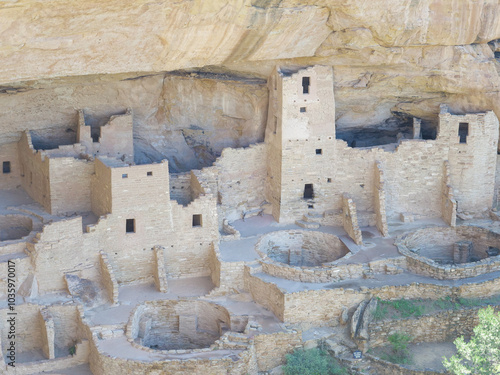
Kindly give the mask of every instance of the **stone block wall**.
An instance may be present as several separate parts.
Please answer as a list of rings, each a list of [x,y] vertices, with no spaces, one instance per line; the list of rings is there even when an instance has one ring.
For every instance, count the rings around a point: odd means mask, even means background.
[[[470,337],[475,326],[479,323],[478,316],[479,307],[456,310],[447,310],[428,315],[404,319],[373,321],[369,324],[370,346],[376,347],[390,344],[387,337],[396,332],[406,333],[412,337],[411,343],[430,342],[450,342],[461,336]]]
[[[79,159],[79,152],[84,150],[79,144],[67,146],[62,146],[57,149],[42,151],[36,151],[33,146],[30,133],[24,132],[18,144],[21,173],[21,184],[24,190],[36,201],[42,205],[47,212],[54,214],[62,214],[87,211],[91,211],[90,188],[91,176],[94,172],[94,164],[84,159]]]
[[[16,322],[15,327],[15,331],[16,353],[18,354],[33,351],[37,351],[42,354],[45,341],[44,339],[45,329],[40,318],[40,306],[33,304],[24,304],[22,305],[16,305],[16,311],[17,315],[15,317]],[[2,325],[0,326],[1,342],[3,346],[2,349],[2,354],[6,352],[10,341],[8,337],[10,327],[7,323],[9,318],[8,312],[11,311],[8,309],[0,309],[0,317],[2,320]]]
[[[96,158],[94,163],[95,167],[95,174],[91,178],[91,210],[97,217],[111,213],[112,209],[111,169],[106,166],[99,158]]]
[[[43,206],[46,211],[51,212],[50,180],[49,179],[50,175],[49,168],[49,160],[40,153],[35,151],[32,143],[30,134],[24,131],[18,144],[20,167],[21,184],[23,189],[37,202]]]
[[[100,269],[102,280],[103,285],[107,293],[108,297],[112,304],[118,304],[119,287],[118,283],[116,279],[112,265],[110,261],[107,253],[100,251]]]
[[[280,290],[280,288],[273,284],[264,281],[258,277],[252,274],[261,271],[261,267],[252,268],[245,266],[245,288],[251,295],[253,300],[271,311],[282,321],[284,321],[285,303],[285,296],[284,292]]]
[[[356,206],[352,198],[345,194],[343,196],[343,225],[344,229],[355,243],[358,245],[362,245],[362,235],[358,223],[357,211]]]
[[[389,235],[388,227],[387,222],[386,203],[385,190],[385,181],[384,174],[382,166],[380,162],[376,162],[375,166],[374,191],[374,206],[376,221],[376,226],[380,233],[385,237]]]
[[[189,204],[192,200],[191,177],[191,172],[184,173],[169,174],[170,191],[170,199],[176,201],[180,204],[185,205]]]
[[[258,144],[245,148],[241,148],[237,149],[229,148],[224,149],[221,156],[215,162],[218,172],[219,222],[225,218],[231,221],[240,219],[248,214],[261,209],[264,202],[266,201],[264,192],[266,175],[266,167],[267,149],[265,144]]]
[[[86,212],[91,211],[92,207],[91,200],[91,177],[94,173],[94,163],[83,159],[78,159],[71,157],[49,158],[49,184],[51,203],[51,208],[49,212],[53,214],[60,214]]]
[[[99,149],[99,155],[106,155],[124,159],[133,162],[134,158],[133,129],[133,118],[131,109],[127,109],[126,114],[111,116],[108,122],[100,128]]]
[[[493,112],[457,116],[447,113],[444,107],[439,117],[439,131],[438,140],[445,143],[449,148],[449,157],[451,184],[454,189],[455,198],[458,204],[457,209],[458,213],[480,213],[486,211],[492,207],[494,193],[499,125],[498,120]],[[462,123],[467,128],[468,134],[464,143],[460,143],[459,130]]]
[[[253,338],[255,347],[255,351],[258,365],[260,371],[268,371],[280,365],[285,364],[285,355],[290,353],[302,344],[302,336],[301,332],[282,332],[270,334],[257,335]]]
[[[13,143],[5,143],[0,145],[0,190],[7,190],[14,189],[21,184],[21,168],[18,151],[18,143],[17,142]],[[3,168],[4,162],[8,162],[10,166],[10,173],[3,173]]]

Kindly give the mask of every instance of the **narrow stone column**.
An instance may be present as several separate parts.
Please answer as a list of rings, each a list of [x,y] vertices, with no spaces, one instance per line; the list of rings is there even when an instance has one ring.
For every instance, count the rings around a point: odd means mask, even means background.
[[[459,241],[454,244],[453,253],[453,257],[454,263],[458,264],[462,263],[466,263],[470,262],[471,254],[472,256],[473,247],[473,243],[470,241]]]

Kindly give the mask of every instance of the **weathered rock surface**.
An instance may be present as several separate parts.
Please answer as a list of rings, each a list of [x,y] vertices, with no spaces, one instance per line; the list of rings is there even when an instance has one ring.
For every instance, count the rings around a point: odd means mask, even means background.
[[[495,110],[499,117],[500,67],[494,52],[499,50],[500,28],[500,0],[372,0],[322,0],[158,1],[153,3],[140,0],[98,2],[62,0],[48,6],[31,0],[12,0],[3,5],[0,17],[0,144],[16,140],[23,129],[53,129],[52,134],[76,127],[76,108],[86,108],[93,121],[104,121],[105,117],[131,107],[135,114],[135,133],[138,162],[147,162],[168,157],[173,171],[200,167],[211,163],[224,146],[243,146],[262,140],[267,110],[267,95],[264,81],[276,64],[329,65],[334,66],[337,125],[339,129],[373,126],[395,127],[413,115],[425,119],[424,127],[433,125],[441,103],[448,104],[452,112]],[[164,74],[181,69],[188,73]],[[71,129],[64,136],[72,137]]]

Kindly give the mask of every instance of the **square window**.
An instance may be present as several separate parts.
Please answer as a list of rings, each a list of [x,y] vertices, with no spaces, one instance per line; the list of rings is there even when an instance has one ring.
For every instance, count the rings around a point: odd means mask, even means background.
[[[332,182],[332,179],[331,178],[327,178],[327,182],[330,183]]]
[[[11,172],[11,166],[10,161],[4,161],[3,164],[3,174],[7,174]]]
[[[128,174],[122,174],[122,177],[123,179],[128,178]]]
[[[305,113],[306,111],[306,107],[300,107],[300,111],[301,113]]]
[[[192,220],[192,226],[195,227],[201,227],[202,225],[202,215],[200,214],[194,214]]]
[[[147,176],[153,176],[153,172],[152,171],[148,171],[147,174]]]
[[[316,149],[316,155],[322,155],[322,149]]]
[[[314,207],[314,205],[310,204],[308,204],[308,209],[313,209]]]
[[[135,219],[126,219],[126,233],[135,233]]]

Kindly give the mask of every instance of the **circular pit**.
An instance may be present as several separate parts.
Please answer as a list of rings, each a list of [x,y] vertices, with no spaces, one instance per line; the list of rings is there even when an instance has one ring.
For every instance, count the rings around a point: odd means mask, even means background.
[[[15,240],[20,239],[27,236],[32,231],[33,227],[33,223],[31,218],[24,215],[11,214],[9,215],[0,215],[0,241],[4,241]]]
[[[213,303],[202,301],[189,301],[161,300],[146,302],[140,305],[134,311],[127,327],[127,337],[134,343],[147,348],[157,350],[183,350],[209,348],[225,332],[230,329],[230,315],[224,307]]]

